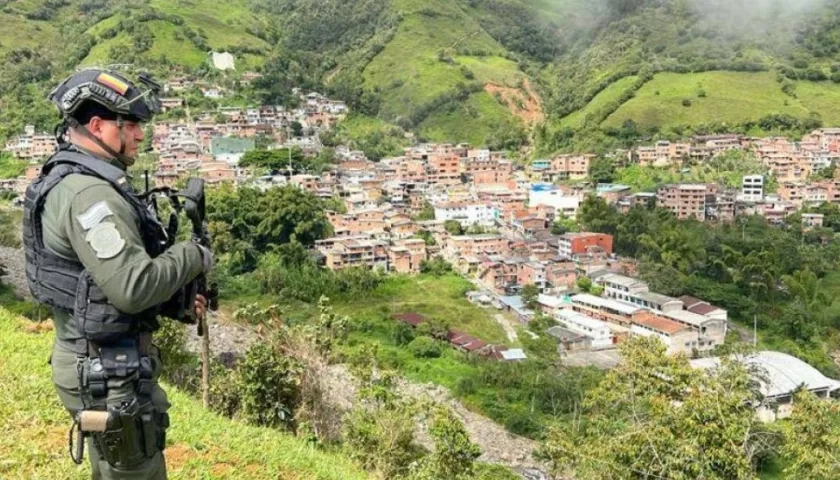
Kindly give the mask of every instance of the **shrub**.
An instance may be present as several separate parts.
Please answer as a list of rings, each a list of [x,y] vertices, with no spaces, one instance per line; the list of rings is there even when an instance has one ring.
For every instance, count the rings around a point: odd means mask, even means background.
[[[417,358],[436,358],[440,357],[443,351],[441,344],[432,338],[427,336],[422,336],[416,338],[409,343],[408,346],[409,351]]]
[[[417,336],[426,336],[440,340],[446,340],[449,333],[449,324],[444,321],[436,319],[428,319],[419,325],[416,332]]]
[[[300,402],[298,387],[301,366],[296,360],[282,354],[266,344],[256,343],[249,349],[239,368],[241,379],[242,403],[242,413],[245,419],[259,425],[277,427],[283,426],[289,428],[293,428],[293,414]]]
[[[539,424],[534,421],[530,416],[517,413],[513,413],[506,418],[504,425],[507,430],[515,434],[531,438],[535,438],[540,433],[542,429]]]
[[[687,107],[691,107],[692,105],[692,101],[689,99],[683,99],[682,102],[682,106]]]
[[[415,338],[415,333],[413,328],[409,325],[405,323],[401,322],[397,322],[394,327],[392,334],[392,339],[396,345],[402,346],[411,343]]]

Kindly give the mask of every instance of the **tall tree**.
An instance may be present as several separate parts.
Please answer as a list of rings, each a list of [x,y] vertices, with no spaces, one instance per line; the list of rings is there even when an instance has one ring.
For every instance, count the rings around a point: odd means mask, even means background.
[[[574,472],[575,478],[590,479],[610,478],[617,479],[667,478],[672,479],[754,479],[754,461],[773,447],[773,438],[758,420],[753,407],[763,399],[752,374],[743,364],[727,360],[716,371],[702,372],[691,367],[685,356],[667,356],[664,344],[654,337],[632,339],[620,346],[624,362],[609,373],[595,389],[587,393],[584,405],[585,422],[551,429],[539,455],[553,465],[554,474],[562,475]]]

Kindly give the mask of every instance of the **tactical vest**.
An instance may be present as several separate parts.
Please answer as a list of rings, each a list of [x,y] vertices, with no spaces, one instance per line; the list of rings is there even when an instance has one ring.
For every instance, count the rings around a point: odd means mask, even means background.
[[[74,151],[62,149],[46,162],[39,177],[26,189],[24,205],[23,235],[26,263],[26,275],[30,290],[34,298],[41,303],[72,313],[73,321],[88,342],[93,342],[99,345],[108,345],[143,332],[153,331],[158,327],[156,307],[131,315],[121,312],[111,304],[79,261],[62,258],[45,247],[43,240],[42,215],[48,193],[62,180],[70,174],[79,174],[93,176],[106,181],[132,206],[138,220],[138,226],[146,252],[153,258],[159,256],[167,247],[167,236],[154,211],[137,196],[122,170],[99,159]]]

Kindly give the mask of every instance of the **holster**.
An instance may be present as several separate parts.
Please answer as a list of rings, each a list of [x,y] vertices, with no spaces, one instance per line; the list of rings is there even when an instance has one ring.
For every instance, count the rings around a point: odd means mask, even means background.
[[[151,400],[153,376],[152,362],[149,356],[149,339],[143,338],[109,346],[93,346],[83,386],[89,394],[89,407],[75,416],[74,427],[79,429],[80,435],[77,441],[81,442],[81,436],[91,436],[103,459],[115,468],[128,469],[136,468],[165,448],[165,432],[169,425],[168,413],[158,411]],[[135,392],[127,397],[108,399],[108,379],[122,379],[135,377]],[[75,460],[81,457],[81,446],[77,445],[78,453],[74,450],[71,442],[71,454]]]
[[[151,402],[139,403],[137,396],[114,405],[108,405],[106,411],[90,411],[80,412],[77,421],[81,431],[92,436],[102,458],[115,468],[126,469],[136,468],[165,448],[165,432],[169,425],[168,413],[159,413]]]

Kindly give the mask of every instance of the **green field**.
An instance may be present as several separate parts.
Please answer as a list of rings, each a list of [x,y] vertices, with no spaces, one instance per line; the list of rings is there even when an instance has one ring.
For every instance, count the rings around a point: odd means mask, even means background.
[[[365,81],[368,87],[382,89],[382,115],[386,118],[395,118],[405,114],[415,107],[429,103],[445,93],[451,91],[460,83],[468,83],[457,64],[438,60],[438,52],[454,46],[475,50],[479,49],[491,53],[502,53],[503,49],[495,40],[482,30],[478,22],[468,16],[455,4],[438,0],[423,2],[416,0],[396,0],[393,7],[404,16],[392,40],[384,48],[367,66],[364,72]],[[492,65],[482,71],[485,78],[491,78]],[[511,73],[506,63],[502,68],[502,79]]]
[[[161,13],[176,15],[184,19],[184,26],[177,25],[165,20],[154,20],[146,23],[154,37],[154,44],[143,56],[149,59],[157,60],[164,57],[177,64],[191,67],[195,67],[206,61],[208,52],[201,51],[183,36],[186,27],[204,33],[210,46],[215,50],[220,51],[233,46],[243,46],[255,48],[268,48],[266,42],[247,33],[246,29],[257,21],[249,11],[246,3],[239,0],[221,3],[204,0],[180,0],[175,2],[151,1],[150,5]],[[85,65],[97,64],[105,61],[111,48],[131,48],[130,38],[122,32],[113,38],[100,41],[83,61]],[[108,29],[116,26],[126,16],[118,14],[105,19],[88,29],[87,33],[95,37]],[[253,55],[247,54],[241,58],[236,59],[242,63],[238,67],[249,68],[260,64],[263,59],[255,59]],[[181,34],[183,38],[177,39],[175,34]]]
[[[470,95],[465,102],[454,105],[448,110],[439,110],[429,116],[418,127],[421,136],[431,141],[444,142],[468,143],[478,146],[485,145],[488,138],[494,131],[495,127],[510,117],[510,112],[485,90]]]
[[[0,56],[12,50],[22,48],[33,48],[41,46],[48,46],[58,41],[58,33],[54,26],[46,22],[29,20],[17,15],[13,15],[0,12]]]
[[[186,65],[192,67],[196,67],[208,60],[208,54],[199,50],[192,43],[176,39],[175,35],[179,27],[168,22],[164,21],[153,21],[148,23],[148,27],[154,32],[155,39],[152,48],[145,54],[150,57],[155,58],[166,57],[182,65]]]
[[[811,111],[818,112],[825,126],[840,126],[840,85],[828,81],[822,82],[809,82],[801,81],[796,83],[796,94],[799,101],[804,107]]]
[[[222,2],[210,0],[150,0],[150,5],[165,13],[181,16],[190,27],[203,30],[207,36],[208,42],[213,49],[222,49],[229,46],[238,45],[262,48],[268,46],[264,41],[247,33],[245,29],[259,20],[251,13],[247,0],[230,0]]]
[[[461,56],[456,56],[452,58],[457,63],[467,67],[475,74],[475,79],[480,82],[485,83],[491,83],[511,87],[516,87],[519,80],[526,77],[518,68],[515,62],[503,57],[495,56],[483,57]]]
[[[600,117],[602,110],[610,103],[618,101],[621,96],[627,91],[632,88],[638,79],[638,76],[629,76],[616,81],[593,98],[587,106],[561,119],[560,124],[563,127],[576,128],[584,126],[588,118],[596,118]]]
[[[799,118],[808,116],[809,111],[797,101],[782,92],[774,74],[769,72],[758,73],[714,71],[690,74],[662,73],[657,75],[637,92],[636,96],[623,105],[603,123],[605,127],[619,127],[630,118],[642,127],[659,126],[663,128],[711,122],[739,123],[749,120],[755,120],[772,113],[789,114]],[[693,104],[689,108],[681,105],[686,98]],[[706,98],[699,98],[698,94],[701,90],[706,92]]]
[[[166,387],[173,406],[170,412],[173,424],[168,432],[167,465],[170,478],[215,478],[362,479],[368,477],[342,456],[317,450],[309,443],[278,431],[250,426],[215,415],[203,409],[199,401],[171,387]],[[67,434],[70,424],[68,415],[61,406],[50,381],[50,370],[47,361],[54,333],[34,328],[35,324],[10,315],[0,307],[0,389],[6,393],[0,407],[0,429],[5,432],[0,441],[0,478],[25,478],[76,479],[91,478],[87,463],[77,467],[69,458],[67,452]]]

